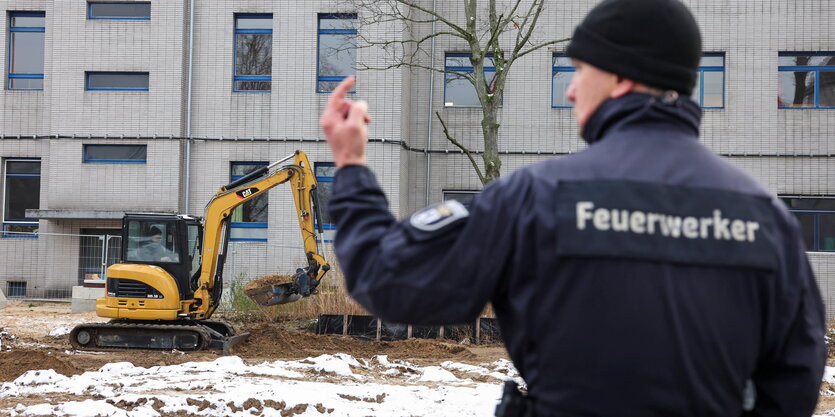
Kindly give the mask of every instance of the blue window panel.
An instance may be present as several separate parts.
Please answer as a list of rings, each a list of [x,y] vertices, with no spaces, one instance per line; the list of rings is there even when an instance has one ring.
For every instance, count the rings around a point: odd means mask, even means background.
[[[724,79],[725,71],[725,57],[724,53],[704,53],[700,61],[696,82],[691,98],[704,109],[720,109],[724,108],[725,94],[725,83]]]
[[[149,72],[86,72],[85,80],[86,90],[91,91],[149,91]]]
[[[574,108],[573,102],[569,101],[566,96],[569,86],[576,70],[572,63],[570,58],[564,54],[554,54],[552,58],[552,95],[551,108]]]
[[[783,52],[778,55],[778,107],[785,109],[835,109],[835,52]]]
[[[232,214],[230,220],[230,240],[235,241],[267,242],[268,214],[268,194],[263,194],[253,198],[235,209]],[[235,181],[256,170],[268,165],[268,162],[258,161],[234,161],[230,163],[230,177],[231,181]]]
[[[88,19],[93,20],[151,20],[151,2],[96,2],[90,1],[88,4]]]
[[[8,79],[7,88],[11,90],[43,90],[44,70],[45,12],[10,12],[9,16],[8,51]]]
[[[131,163],[142,164],[147,163],[147,145],[96,145],[88,144],[83,146],[83,163]]]
[[[333,91],[340,82],[347,77],[356,75],[357,18],[357,14],[320,14],[318,22],[317,57],[317,84],[316,91],[320,93]]]
[[[233,92],[267,93],[271,92],[272,53],[272,14],[235,14],[234,61]]]
[[[38,221],[25,217],[25,209],[39,209],[40,199],[40,180],[41,164],[39,159],[27,158],[8,158],[4,162],[3,200],[2,225],[2,237],[36,237],[35,233],[38,229]]]
[[[317,217],[315,220],[316,224],[321,224],[324,232],[323,241],[332,243],[336,228],[336,226],[327,211],[328,204],[332,194],[332,183],[337,170],[334,162],[315,162],[314,167],[317,183],[317,194],[320,206],[315,212]]]
[[[445,73],[444,84],[444,107],[482,107],[474,87],[464,75],[449,73]],[[466,53],[447,53],[445,57],[445,71],[451,71],[472,76],[474,69],[470,61],[470,54]],[[492,56],[488,55],[485,59],[483,68],[485,81],[488,91],[491,91],[491,86],[495,81],[495,68]]]
[[[268,241],[267,236],[267,231],[268,227],[267,223],[257,222],[230,222],[230,241],[266,242]]]

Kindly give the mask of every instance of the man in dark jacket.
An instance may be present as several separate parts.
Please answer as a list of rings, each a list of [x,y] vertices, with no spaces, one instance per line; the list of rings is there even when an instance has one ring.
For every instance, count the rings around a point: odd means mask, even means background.
[[[815,406],[825,358],[823,304],[806,256],[797,222],[777,198],[749,176],[698,143],[700,109],[690,98],[702,49],[699,30],[690,12],[676,0],[606,0],[593,10],[577,28],[567,51],[577,67],[569,91],[583,138],[591,145],[582,152],[525,167],[485,187],[468,209],[453,201],[435,204],[399,222],[390,214],[385,196],[365,161],[367,105],[344,100],[354,81],[349,78],[333,94],[321,122],[338,168],[329,209],[337,224],[336,251],[351,295],[372,313],[390,321],[418,324],[471,322],[489,300],[493,305],[511,358],[528,385],[528,411],[537,416],[685,415],[810,415]]]

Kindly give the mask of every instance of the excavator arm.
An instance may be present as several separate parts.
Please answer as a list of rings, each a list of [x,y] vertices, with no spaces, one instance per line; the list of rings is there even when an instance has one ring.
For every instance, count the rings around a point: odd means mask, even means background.
[[[318,208],[317,187],[316,178],[306,154],[297,150],[294,154],[251,173],[221,188],[207,204],[204,225],[202,263],[194,294],[196,302],[194,313],[197,319],[210,317],[218,305],[222,288],[222,277],[229,232],[228,223],[235,208],[283,183],[290,183],[308,266],[298,269],[291,283],[270,286],[272,298],[262,304],[269,305],[291,302],[314,293],[317,286],[330,267],[324,258],[319,253],[314,226],[314,209]],[[292,158],[294,163],[281,165]]]

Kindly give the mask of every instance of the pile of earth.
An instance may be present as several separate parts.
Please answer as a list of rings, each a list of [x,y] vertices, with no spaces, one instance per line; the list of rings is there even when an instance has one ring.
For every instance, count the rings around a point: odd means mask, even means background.
[[[0,382],[13,380],[27,371],[31,370],[52,369],[56,372],[67,376],[81,374],[83,371],[65,359],[59,358],[49,352],[34,350],[15,350],[12,351],[0,353]]]

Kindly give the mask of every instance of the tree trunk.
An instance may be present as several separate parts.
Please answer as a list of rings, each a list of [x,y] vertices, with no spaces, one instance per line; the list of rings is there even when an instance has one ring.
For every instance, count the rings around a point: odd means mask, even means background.
[[[482,128],[484,140],[484,151],[483,155],[484,167],[484,183],[485,185],[491,181],[500,177],[501,161],[499,157],[498,146],[498,130],[500,125],[497,121],[498,104],[499,98],[494,95],[483,107],[483,111]]]

